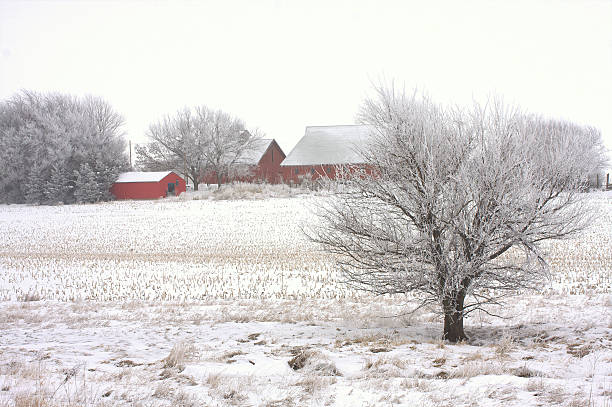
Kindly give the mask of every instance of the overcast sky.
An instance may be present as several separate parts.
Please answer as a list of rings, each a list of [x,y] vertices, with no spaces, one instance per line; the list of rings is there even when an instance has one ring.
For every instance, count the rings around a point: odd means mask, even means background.
[[[374,83],[386,78],[409,88],[418,87],[439,101],[462,104],[496,93],[530,111],[600,127],[608,147],[612,150],[612,0],[592,1],[462,1],[458,2],[414,1],[193,1],[189,2],[115,1],[0,1],[0,98],[4,99],[20,89],[99,95],[111,103],[126,119],[127,138],[142,143],[148,124],[185,106],[205,105],[227,111],[245,120],[248,128],[257,128],[278,141],[287,154],[303,134],[305,125],[354,124],[356,112]]]

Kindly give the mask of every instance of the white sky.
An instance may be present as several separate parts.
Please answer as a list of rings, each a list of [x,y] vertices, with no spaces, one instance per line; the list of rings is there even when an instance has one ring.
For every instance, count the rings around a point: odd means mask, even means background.
[[[612,150],[612,0],[423,2],[396,1],[201,1],[197,2],[93,1],[0,1],[0,98],[4,99],[20,89],[101,95],[126,118],[127,138],[135,142],[146,141],[144,134],[150,123],[185,106],[204,105],[226,111],[244,119],[248,128],[259,128],[289,153],[309,125],[352,124],[359,106],[373,84],[386,77],[409,88],[418,87],[440,102],[467,103],[494,93],[533,112],[600,127],[608,148]]]

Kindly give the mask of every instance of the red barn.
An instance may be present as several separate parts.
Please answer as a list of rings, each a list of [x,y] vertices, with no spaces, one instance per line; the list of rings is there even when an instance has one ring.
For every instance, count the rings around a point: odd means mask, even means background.
[[[186,187],[184,179],[172,171],[166,171],[164,172],[130,172],[122,173],[112,186],[110,192],[118,199],[155,199],[168,196],[177,195],[186,191]]]
[[[364,148],[373,131],[372,127],[368,125],[338,125],[334,126],[308,126],[302,138],[281,164],[281,175],[286,182],[299,183],[307,177],[313,180],[324,177],[335,179],[337,166],[363,166],[366,161],[360,153],[360,148]]]
[[[234,181],[251,182],[266,182],[276,184],[282,181],[280,174],[280,164],[285,159],[286,155],[274,139],[259,139],[256,143],[253,149],[246,152],[238,161],[238,165],[246,166],[248,171],[247,175],[233,177],[228,180],[225,176],[221,181],[223,183]],[[217,177],[215,172],[210,172],[204,176],[202,182],[208,184],[217,184]]]

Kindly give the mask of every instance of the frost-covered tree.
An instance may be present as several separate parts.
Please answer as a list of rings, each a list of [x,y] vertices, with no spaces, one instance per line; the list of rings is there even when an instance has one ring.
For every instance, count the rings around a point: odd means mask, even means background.
[[[96,159],[93,164],[93,168],[95,175],[95,179],[97,186],[97,196],[96,201],[107,201],[113,199],[110,189],[111,187],[118,178],[121,171],[127,167],[123,166],[110,166],[100,159]]]
[[[0,202],[12,202],[53,203],[61,201],[67,203],[74,202],[74,172],[79,170],[81,165],[86,163],[97,171],[114,174],[127,169],[129,164],[125,151],[125,143],[122,130],[123,119],[107,102],[95,97],[78,98],[68,95],[23,91],[0,103]],[[99,195],[108,198],[109,181],[98,182]],[[51,179],[55,174],[56,178],[61,173],[67,177],[64,183]],[[32,189],[33,185],[38,185],[35,193]],[[58,196],[58,186],[63,192]],[[41,182],[34,182],[38,176]]]
[[[195,190],[198,190],[199,182],[207,166],[199,144],[204,141],[202,137],[196,137],[195,122],[191,111],[186,109],[178,112],[176,116],[168,116],[156,123],[150,125],[146,134],[151,143],[136,146],[136,163],[139,168],[151,171],[173,170],[182,173],[187,179],[191,179]]]
[[[242,164],[241,159],[246,153],[255,147],[258,137],[254,137],[249,131],[245,130],[243,123],[238,119],[234,118],[228,114],[221,111],[212,111],[204,111],[208,123],[207,130],[209,141],[204,155],[208,164],[208,170],[216,174],[217,181],[217,185],[220,189],[223,178],[238,177],[246,175],[248,168]]]
[[[71,178],[68,173],[63,167],[53,164],[51,167],[50,175],[44,188],[44,200],[48,203],[52,204],[67,201],[69,192],[70,192],[73,186],[70,185]]]
[[[193,182],[195,191],[203,177],[210,172],[214,172],[217,176],[219,187],[223,178],[243,170],[244,166],[240,166],[240,157],[254,147],[257,137],[245,130],[244,122],[220,110],[213,110],[203,106],[192,109],[185,109],[180,111],[174,116],[169,116],[149,127],[147,134],[152,143],[136,147],[137,165],[147,170],[175,170],[184,174]]]
[[[322,225],[310,231],[312,238],[330,252],[336,254],[346,282],[355,287],[380,295],[412,293],[422,301],[420,306],[435,305],[444,316],[443,338],[453,342],[466,339],[463,324],[465,316],[510,294],[537,287],[548,276],[542,242],[571,237],[583,230],[590,221],[591,213],[580,192],[591,172],[606,160],[600,133],[595,129],[529,115],[495,102],[468,110],[442,108],[424,97],[410,96],[390,88],[380,88],[376,99],[366,100],[360,118],[375,129],[368,147],[362,151],[369,164],[362,170],[345,171],[341,176],[347,186],[320,211]]]
[[[74,173],[75,180],[74,195],[77,202],[82,203],[93,203],[98,201],[100,197],[96,175],[88,163],[82,163],[78,171],[76,169]]]
[[[31,168],[23,185],[23,192],[24,198],[26,203],[36,204],[43,203],[45,196],[44,192],[45,188],[45,182],[44,177],[41,170],[38,166],[34,166],[36,167]]]

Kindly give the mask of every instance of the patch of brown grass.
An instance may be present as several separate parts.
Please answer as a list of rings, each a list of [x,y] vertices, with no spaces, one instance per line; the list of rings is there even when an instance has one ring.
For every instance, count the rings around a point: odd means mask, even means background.
[[[175,344],[171,350],[168,356],[162,360],[164,368],[169,368],[182,367],[185,363],[196,355],[197,351],[196,347],[192,344],[184,341],[182,341]]]
[[[572,344],[567,345],[567,353],[577,358],[582,358],[586,356],[592,352],[592,347],[587,344],[576,343]]]
[[[288,361],[288,365],[294,370],[298,371],[306,368],[307,371],[314,372],[320,375],[329,376],[343,376],[332,361],[320,351],[304,349],[296,352],[295,356]]]
[[[26,394],[18,394],[14,400],[14,407],[45,407],[49,406],[48,402],[40,396],[36,395]]]
[[[310,374],[305,377],[296,383],[296,386],[302,387],[303,391],[308,394],[312,395],[328,387],[336,382],[336,377],[324,377],[316,375]]]
[[[504,335],[504,336],[495,346],[495,353],[500,357],[505,357],[514,349],[515,345],[514,339],[512,336],[508,335]]]

